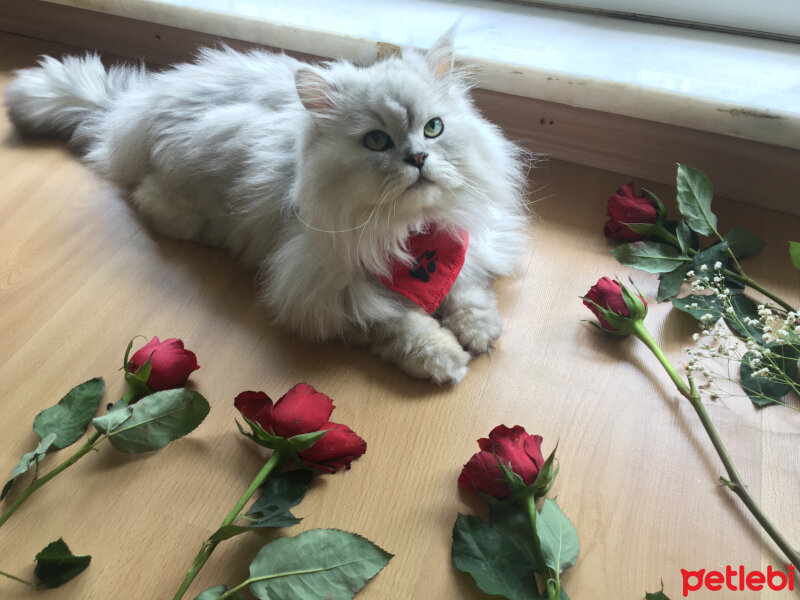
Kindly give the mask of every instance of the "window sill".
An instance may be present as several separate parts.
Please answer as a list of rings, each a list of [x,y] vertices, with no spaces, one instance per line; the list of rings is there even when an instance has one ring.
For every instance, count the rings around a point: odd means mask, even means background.
[[[379,3],[368,0],[350,0],[346,3],[321,3],[316,0],[277,1],[190,0],[48,0],[53,3],[222,36],[318,56],[370,62],[399,46],[428,47],[445,30],[460,19],[456,41],[457,53],[474,65],[478,87],[487,90],[731,136],[800,150],[800,45],[671,27],[484,0],[458,4],[437,0],[389,0]]]
[[[480,87],[472,91],[478,108],[512,139],[535,152],[562,160],[674,185],[675,163],[691,164],[710,175],[717,195],[792,214],[800,214],[794,190],[800,189],[800,158],[799,116],[780,105],[780,93],[769,98],[770,106],[732,104],[733,92],[727,103],[692,97],[684,85],[680,93],[577,75],[560,66],[554,41],[548,69],[521,66],[523,59],[507,52],[511,37],[502,36],[500,26],[479,25],[474,15],[463,20],[456,41],[459,54],[478,64],[477,78]],[[0,14],[0,31],[102,52],[113,62],[114,56],[146,61],[154,67],[192,60],[198,48],[223,42],[242,50],[267,45],[312,62],[323,55],[369,62],[403,44],[426,47],[455,20],[454,5],[429,1],[427,5],[445,12],[429,13],[435,23],[427,33],[402,20],[399,12],[394,21],[378,13],[370,36],[314,31],[308,23],[319,25],[315,12],[302,24],[281,23],[281,7],[275,7],[270,22],[144,0],[115,1],[107,0],[8,0]],[[487,58],[479,58],[474,31],[494,32],[497,44],[484,46]],[[335,12],[343,25],[353,19],[354,0]],[[395,22],[394,29],[413,31],[415,36],[391,37],[386,22]],[[790,84],[769,72],[767,78],[778,86]],[[617,71],[624,72],[632,61],[620,59]],[[251,6],[243,0],[229,0],[230,6]],[[582,40],[583,33],[577,30],[572,36]],[[408,0],[419,8],[422,0]],[[625,115],[626,106],[637,116]]]

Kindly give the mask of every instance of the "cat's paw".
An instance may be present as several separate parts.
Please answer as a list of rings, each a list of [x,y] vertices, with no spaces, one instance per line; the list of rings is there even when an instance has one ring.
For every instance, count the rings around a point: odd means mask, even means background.
[[[429,379],[438,384],[456,384],[462,381],[466,375],[470,354],[465,351],[449,331],[442,329],[436,339],[429,339],[425,345],[419,347],[406,357],[403,367],[410,375],[423,379]]]
[[[422,379],[429,379],[438,384],[457,384],[466,376],[470,354],[464,350],[452,331],[441,326],[437,320],[422,311],[414,310],[405,314],[398,320],[387,323],[371,332],[372,340],[372,349],[384,359],[394,363],[411,376]]]
[[[444,318],[442,322],[443,327],[451,330],[457,337],[462,346],[475,355],[484,353],[490,350],[501,333],[502,327],[499,312],[494,308],[473,307],[463,307],[453,311]]]

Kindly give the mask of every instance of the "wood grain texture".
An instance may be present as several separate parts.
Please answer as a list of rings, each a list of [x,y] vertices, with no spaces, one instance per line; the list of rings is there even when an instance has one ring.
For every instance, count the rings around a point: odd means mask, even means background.
[[[194,433],[158,452],[130,458],[103,446],[43,488],[0,531],[0,570],[31,578],[33,556],[49,542],[62,536],[76,553],[93,555],[92,566],[76,580],[46,594],[49,600],[170,599],[204,538],[215,529],[263,463],[266,455],[236,432],[233,398],[240,391],[260,388],[276,398],[298,381],[307,381],[336,400],[335,420],[346,423],[368,441],[368,451],[347,473],[317,477],[305,501],[294,510],[304,521],[291,529],[245,536],[221,544],[191,589],[187,598],[214,584],[244,580],[250,560],[267,540],[318,526],[358,531],[396,556],[359,597],[365,600],[476,600],[485,596],[450,563],[450,535],[457,511],[484,514],[482,502],[456,489],[459,470],[477,448],[475,441],[497,424],[520,424],[544,437],[545,452],[559,442],[560,474],[552,493],[579,531],[582,553],[564,583],[573,599],[640,598],[663,582],[671,598],[680,597],[680,569],[716,569],[743,564],[750,570],[784,561],[736,499],[716,482],[722,468],[689,405],[679,397],[653,357],[636,340],[603,338],[582,321],[590,316],[578,299],[601,275],[633,276],[649,298],[656,293],[656,278],[617,265],[601,232],[605,198],[632,177],[552,160],[531,172],[532,217],[526,258],[517,276],[496,283],[505,330],[493,354],[475,359],[463,384],[444,389],[411,379],[363,351],[338,344],[306,345],[285,335],[255,302],[254,275],[220,250],[164,239],[144,227],[126,201],[125,193],[91,173],[61,142],[22,140],[0,117],[0,409],[0,478],[36,443],[29,426],[37,413],[56,402],[72,385],[101,374],[108,382],[106,399],[113,402],[124,390],[118,367],[127,341],[136,335],[180,336],[197,354],[201,368],[191,379],[212,404],[210,416]],[[747,399],[738,397],[709,403],[709,411],[746,482],[790,540],[800,544],[796,491],[800,470],[800,414],[780,406],[756,412]],[[723,228],[743,225],[771,244],[745,265],[749,273],[784,297],[800,303],[800,286],[786,256],[785,239],[798,237],[800,218],[717,198],[715,206]],[[652,304],[648,324],[673,360],[680,361],[695,326],[668,306]],[[32,65],[37,55],[69,48],[0,34],[0,86],[12,69]],[[0,599],[33,600],[41,595],[0,577]],[[660,195],[674,210],[673,191],[667,186],[639,180]],[[790,598],[773,592],[738,592],[736,599]],[[719,594],[697,592],[690,598],[719,598]],[[51,466],[70,450],[50,457]]]

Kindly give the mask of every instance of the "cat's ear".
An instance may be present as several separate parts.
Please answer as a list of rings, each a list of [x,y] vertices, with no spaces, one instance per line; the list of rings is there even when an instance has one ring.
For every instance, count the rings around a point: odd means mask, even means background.
[[[295,83],[298,94],[302,103],[307,110],[313,114],[325,114],[330,112],[333,108],[332,96],[336,89],[334,85],[323,76],[316,71],[306,68],[302,68],[295,73]]]
[[[426,59],[434,75],[437,80],[443,80],[449,78],[454,69],[454,57],[453,44],[455,32],[460,22],[460,19],[438,39],[426,54]]]

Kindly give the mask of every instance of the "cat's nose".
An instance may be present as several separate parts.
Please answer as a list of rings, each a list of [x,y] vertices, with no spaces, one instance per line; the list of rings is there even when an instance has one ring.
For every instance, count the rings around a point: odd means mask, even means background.
[[[421,169],[428,154],[426,153],[418,153],[414,154],[411,154],[405,157],[404,161],[411,165]]]

